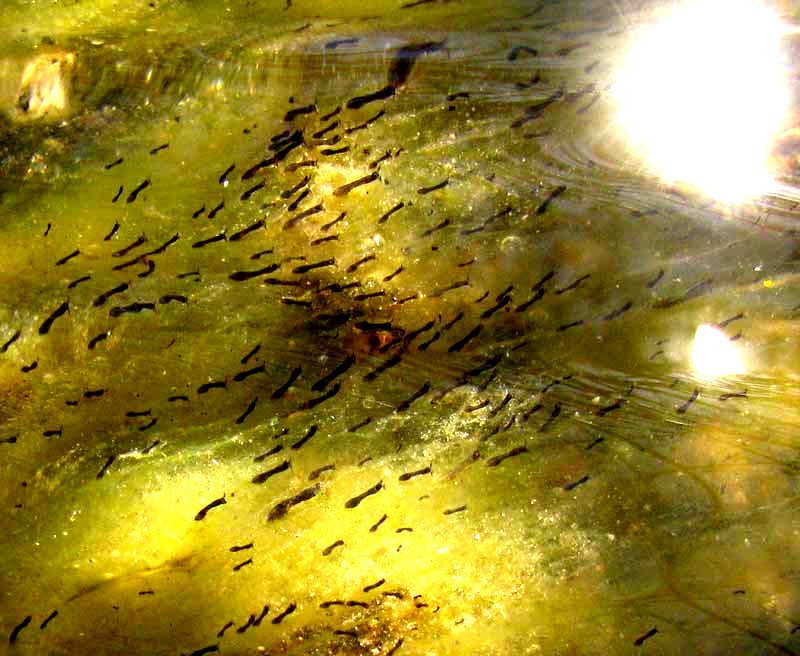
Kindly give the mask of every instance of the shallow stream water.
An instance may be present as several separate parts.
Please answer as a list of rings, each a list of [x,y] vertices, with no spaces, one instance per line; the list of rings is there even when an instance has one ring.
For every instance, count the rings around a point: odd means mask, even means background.
[[[632,36],[660,7],[648,2],[320,1],[141,2],[91,0],[75,2],[5,2],[0,12],[0,520],[0,644],[12,654],[789,654],[800,653],[800,252],[795,161],[784,151],[778,191],[733,206],[686,185],[666,183],[631,149],[617,121],[611,89]],[[691,368],[692,339],[699,325],[717,325],[747,364],[744,374],[711,378]]]

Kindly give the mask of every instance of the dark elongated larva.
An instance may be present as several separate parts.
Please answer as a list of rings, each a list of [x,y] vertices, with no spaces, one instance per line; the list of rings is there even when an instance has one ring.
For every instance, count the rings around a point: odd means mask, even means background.
[[[66,313],[69,309],[69,301],[64,301],[52,314],[43,321],[39,328],[39,335],[46,335],[50,330],[54,321]],[[12,341],[16,338],[12,338]]]
[[[347,194],[354,189],[358,187],[372,182],[378,180],[378,172],[375,171],[371,173],[339,187],[333,191],[333,196],[342,196]]]
[[[221,202],[209,211],[208,216],[209,219],[213,219],[225,206],[225,205],[224,201],[221,201]]]
[[[241,359],[241,364],[246,364],[254,356],[258,353],[262,345],[259,343]]]
[[[330,464],[318,468],[312,471],[309,475],[309,480],[316,480],[323,472],[335,470],[335,465]]]
[[[719,323],[718,326],[723,329],[733,322],[744,318],[746,316],[741,312]]]
[[[571,483],[564,485],[564,491],[570,491],[581,485],[585,483],[589,480],[589,475],[585,475],[578,480]]]
[[[556,329],[557,332],[563,332],[573,327],[576,327],[584,324],[584,320],[580,319],[569,323],[558,326]]]
[[[253,626],[259,626],[268,613],[269,611],[269,606],[265,605],[262,610],[260,614],[255,620],[253,623]]]
[[[747,398],[747,390],[741,391],[743,392],[723,393],[718,397],[720,401],[724,401],[728,400],[732,398]]]
[[[252,483],[259,484],[263,483],[273,476],[289,469],[290,465],[290,461],[285,459],[282,463],[276,466],[271,469],[256,476],[251,481]]]
[[[391,85],[387,85],[378,91],[355,97],[347,101],[346,106],[349,109],[358,109],[367,104],[375,101],[389,98],[393,96],[395,92],[395,88]]]
[[[127,313],[138,313],[144,310],[155,310],[155,303],[147,302],[135,302],[126,306],[114,306],[109,312],[110,317],[117,317]]]
[[[243,281],[271,273],[277,270],[281,266],[278,264],[272,264],[257,270],[249,271],[241,271],[235,272],[229,275],[229,279],[236,281]]]
[[[378,223],[381,224],[385,223],[394,213],[405,207],[405,203],[401,201],[394,206],[386,212],[379,218]]]
[[[383,487],[382,481],[379,481],[378,483],[370,488],[364,492],[348,500],[345,504],[345,508],[351,509],[356,507],[365,499],[370,496],[378,493]]]
[[[350,146],[345,146],[338,149],[329,148],[321,150],[320,153],[327,156],[345,153],[350,151]]]
[[[67,263],[71,259],[79,255],[81,251],[77,249],[69,254],[63,257],[56,262],[56,267]]]
[[[654,627],[641,636],[635,640],[633,644],[636,646],[641,646],[645,641],[658,633],[658,629]]]
[[[549,429],[549,428],[555,420],[561,413],[562,407],[560,403],[556,403],[549,417],[545,422],[538,430],[540,432],[544,432]],[[542,393],[544,393],[544,389]]]
[[[258,397],[255,397],[248,405],[244,412],[235,420],[235,423],[242,424],[245,420],[254,410],[258,402]]]
[[[334,258],[328,259],[309,264],[303,265],[298,266],[293,269],[293,273],[298,274],[303,274],[321,268],[323,268],[337,265]]]
[[[159,304],[167,304],[171,302],[176,302],[184,304],[188,303],[188,299],[186,296],[175,294],[167,294],[160,297],[159,300]]]
[[[348,430],[348,432],[355,432],[371,423],[372,419],[371,417],[367,417],[367,418],[355,425],[351,426]]]
[[[58,610],[54,610],[40,625],[40,629],[44,629],[49,623],[52,620],[58,615]]]
[[[418,476],[432,473],[432,468],[430,465],[424,468],[410,472],[404,473],[399,476],[399,481],[406,481]]]
[[[93,350],[99,342],[106,339],[110,336],[110,332],[104,332],[99,334],[90,340],[88,346],[89,350]]]
[[[99,472],[96,477],[99,481],[105,474],[108,469],[113,463],[116,459],[116,455],[111,455],[108,459]]]
[[[505,408],[512,399],[512,394],[508,392],[499,405],[492,410],[488,415],[490,418],[495,416]]]
[[[528,453],[528,449],[524,446],[520,446],[512,449],[506,453],[492,458],[487,461],[487,466],[492,467],[497,466],[505,460],[514,456],[519,455],[524,453]]]
[[[337,383],[322,395],[308,400],[302,407],[307,410],[311,409],[332,398],[341,390],[341,383]]]
[[[308,105],[290,110],[287,112],[284,118],[285,121],[290,122],[294,120],[294,118],[300,115],[308,114],[316,112],[317,108],[313,103]]]
[[[141,256],[142,258],[147,257],[153,255],[157,255],[161,254],[166,251],[167,248],[179,240],[180,235],[176,233],[159,247],[151,251],[145,253]]]
[[[102,305],[112,296],[126,291],[129,287],[127,283],[121,283],[121,284],[108,291],[101,294],[93,301],[93,306],[98,307]]]
[[[315,214],[323,211],[324,207],[322,203],[320,203],[315,206],[299,213],[295,215],[291,218],[283,225],[283,229],[287,229],[291,228],[304,219]]]
[[[548,195],[536,209],[536,214],[540,215],[545,213],[550,204],[567,189],[565,185],[559,185],[551,191]]]
[[[247,235],[265,226],[264,220],[260,220],[247,227],[235,233],[229,237],[229,241],[238,241]]]
[[[467,508],[466,504],[461,506],[450,509],[447,509],[443,511],[444,516],[445,515],[449,515],[465,511]]]
[[[375,524],[370,527],[369,531],[372,532],[376,532],[379,527],[385,522],[388,517],[388,515],[384,514]]]
[[[538,51],[534,48],[526,46],[515,46],[510,51],[507,56],[507,61],[514,61],[518,58],[521,53],[526,53],[532,56],[538,56]]]
[[[274,618],[271,623],[276,625],[281,623],[285,618],[291,614],[296,610],[297,606],[295,602],[291,602],[288,607]]]
[[[250,376],[260,373],[265,373],[265,365],[263,364],[256,367],[237,373],[234,377],[234,381],[239,382],[246,380]]]
[[[594,413],[598,416],[604,416],[609,413],[622,407],[624,401],[623,399],[619,399],[614,403],[598,410]]]
[[[308,189],[304,189],[298,197],[288,205],[287,210],[290,212],[294,212],[298,208],[300,204],[304,199],[310,195],[311,190],[307,188]]]
[[[226,234],[223,232],[209,238],[192,243],[192,248],[196,249],[204,247],[210,244],[215,243],[221,241],[226,241]]]
[[[347,128],[344,132],[348,135],[352,133],[366,128],[372,124],[380,118],[385,115],[385,110],[380,110],[379,112],[363,122],[354,126]]]
[[[200,521],[204,519],[210,510],[221,505],[225,505],[227,502],[224,495],[219,498],[214,500],[201,509],[195,516],[195,521]]]
[[[612,320],[617,318],[627,311],[633,307],[633,302],[627,301],[624,305],[608,314],[603,317],[603,320],[606,321]]]
[[[115,221],[113,226],[108,234],[104,238],[103,236],[103,241],[111,241],[111,238],[116,234],[119,229],[119,224]],[[119,193],[122,193],[122,187],[119,188]]]
[[[213,389],[223,389],[227,390],[227,386],[226,382],[222,381],[214,381],[212,382],[206,383],[199,386],[197,390],[197,394],[204,394],[208,392]]]
[[[416,191],[420,195],[426,195],[432,192],[445,188],[449,183],[449,178],[447,178],[439,183],[435,184],[431,186],[421,188]]]
[[[355,363],[355,357],[351,355],[348,355],[343,362],[334,369],[328,374],[317,381],[312,387],[312,391],[321,391],[329,384],[338,377],[347,372],[351,366]]]
[[[143,449],[142,453],[146,455],[162,442],[159,441],[161,440],[155,440],[153,443],[144,449]]]
[[[20,633],[24,628],[30,624],[32,617],[31,615],[27,615],[18,625],[16,625],[9,636],[9,644],[14,643],[17,639]]]
[[[135,201],[138,196],[138,194],[146,188],[151,184],[149,179],[146,179],[131,191],[127,198],[127,203],[129,204]]]
[[[16,341],[18,340],[21,334],[21,330],[17,330],[0,348],[0,352],[4,353],[8,351],[9,347]]]
[[[496,305],[488,309],[481,314],[481,319],[486,319],[490,318],[493,314],[507,305],[511,302],[511,296],[503,296]]]
[[[317,424],[310,426],[308,430],[304,436],[298,441],[291,445],[290,449],[296,450],[300,448],[310,439],[315,435],[318,429]]]
[[[288,380],[275,391],[272,395],[272,400],[278,399],[283,397],[288,390],[300,376],[302,369],[298,366],[291,371],[290,375]]]
[[[699,388],[695,388],[690,398],[683,404],[676,409],[677,414],[682,414],[686,413],[690,406],[698,397],[700,392]]]
[[[576,288],[585,280],[589,278],[592,274],[585,274],[574,281],[565,287],[559,289],[554,292],[559,295]]]
[[[376,260],[376,255],[372,254],[359,259],[352,264],[347,267],[347,273],[353,273],[362,265],[368,262]]]
[[[478,335],[482,331],[483,325],[479,324],[468,332],[464,337],[453,344],[448,348],[448,352],[458,352],[462,350],[467,344],[470,341]]]
[[[68,289],[72,289],[74,288],[81,283],[92,279],[90,275],[86,275],[71,282],[68,285]]]
[[[233,163],[220,175],[219,180],[218,179],[219,184],[224,184],[227,180],[228,175],[235,169],[235,163]]]
[[[330,222],[321,226],[320,229],[324,232],[326,232],[332,227],[341,221],[346,217],[347,213],[346,211],[342,211],[337,217],[337,218]]]
[[[334,549],[345,544],[343,540],[339,539],[333,543],[324,549],[323,548],[322,555],[327,556],[331,554]]]
[[[371,371],[364,375],[364,381],[369,382],[374,381],[378,376],[389,369],[399,365],[402,360],[402,354],[398,353]]]
[[[283,450],[283,445],[278,444],[274,447],[268,451],[258,456],[254,457],[253,462],[261,462],[267,458]]]
[[[353,638],[357,638],[359,634],[355,631],[351,631],[338,629],[333,631],[334,636],[335,635],[346,635]]]
[[[234,546],[229,549],[229,551],[234,552],[234,553],[240,551],[247,550],[253,548],[253,544],[252,542],[247,544],[239,546]]]
[[[381,579],[372,584],[366,586],[362,589],[365,593],[376,589],[380,587],[386,583],[385,579],[381,577]]]
[[[451,220],[448,218],[431,228],[424,231],[421,235],[422,239],[423,238],[427,237],[436,232],[445,228],[451,224]]]
[[[321,489],[318,483],[313,486],[306,488],[296,495],[280,502],[271,509],[268,515],[268,521],[273,521],[284,517],[293,506],[311,499],[317,495]]]

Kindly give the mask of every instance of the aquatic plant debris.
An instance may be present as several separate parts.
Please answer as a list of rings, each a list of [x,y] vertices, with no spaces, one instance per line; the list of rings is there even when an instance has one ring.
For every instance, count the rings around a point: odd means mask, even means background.
[[[643,163],[617,124],[612,86],[631,38],[665,11],[660,3],[562,2],[338,2],[116,3],[90,2],[41,8],[16,2],[4,8],[0,106],[0,340],[2,515],[0,630],[10,654],[459,654],[800,653],[797,525],[800,303],[796,156],[789,126],[773,157],[780,190],[734,206],[662,179]],[[710,326],[742,365],[733,375],[712,375],[691,365],[697,327]]]

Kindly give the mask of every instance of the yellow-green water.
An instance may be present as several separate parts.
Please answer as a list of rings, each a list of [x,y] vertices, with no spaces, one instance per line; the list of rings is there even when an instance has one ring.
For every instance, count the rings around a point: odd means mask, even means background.
[[[216,645],[221,654],[763,654],[800,652],[798,560],[798,326],[800,295],[793,195],[733,207],[658,182],[626,148],[608,92],[629,34],[649,8],[593,2],[541,3],[430,2],[404,8],[401,2],[96,2],[4,4],[0,56],[0,344],[21,332],[0,356],[0,500],[0,621],[3,649],[15,654],[188,654]],[[742,376],[701,380],[689,365],[694,330],[743,314],[724,328],[749,365]],[[244,182],[241,174],[271,154],[271,136],[301,129],[303,143]],[[411,72],[391,97],[348,109],[347,100],[379,90],[404,58]],[[270,521],[275,505],[311,487],[315,495]],[[354,364],[325,386],[314,384],[350,358]],[[375,171],[376,178],[344,194],[335,190]],[[229,276],[274,265],[276,270],[243,281]],[[346,502],[381,482],[382,488],[353,508]],[[65,301],[69,308],[41,335],[42,324]],[[289,465],[259,485],[251,480],[286,461]],[[60,107],[45,80],[64,82]],[[309,194],[290,210],[302,189],[290,193],[307,175]],[[279,398],[272,398],[297,367],[301,373]],[[321,203],[321,210],[287,226],[287,220]],[[135,313],[112,311],[135,303],[154,304]],[[199,510],[222,496],[226,500],[196,521]],[[233,242],[227,238],[259,221],[264,224]],[[286,120],[287,112],[310,105],[315,109]],[[142,235],[147,241],[116,257]]]

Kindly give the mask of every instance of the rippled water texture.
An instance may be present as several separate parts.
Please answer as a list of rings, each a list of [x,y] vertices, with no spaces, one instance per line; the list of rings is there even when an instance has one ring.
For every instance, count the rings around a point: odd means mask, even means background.
[[[0,388],[0,535],[0,643],[12,654],[747,654],[800,653],[800,473],[800,296],[794,156],[790,139],[780,152],[782,191],[734,207],[661,181],[628,147],[609,90],[636,28],[651,21],[653,4],[631,2],[245,2],[94,2],[4,3],[0,25]],[[717,325],[745,362],[745,374],[703,379],[691,369],[692,338],[700,324]]]

